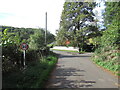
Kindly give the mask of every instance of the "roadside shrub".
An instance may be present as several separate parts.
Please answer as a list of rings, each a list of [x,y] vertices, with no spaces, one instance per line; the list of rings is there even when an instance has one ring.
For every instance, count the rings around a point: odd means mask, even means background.
[[[57,62],[57,58],[56,55],[52,54],[48,54],[50,55],[47,57],[43,57],[43,58],[36,61],[33,61],[29,63],[28,64],[26,68],[27,69],[25,69],[21,71],[17,71],[13,73],[9,73],[8,75],[4,75],[3,78],[3,89],[6,88],[44,88],[44,86],[46,82],[47,81],[50,74]],[[49,62],[48,58],[52,59]]]
[[[15,69],[16,66],[20,66],[21,64],[21,58],[22,52],[18,50],[18,49],[17,45],[12,43],[11,45],[9,42],[9,45],[4,45],[3,43],[2,48],[2,68],[3,72],[7,72],[11,70],[11,69]]]

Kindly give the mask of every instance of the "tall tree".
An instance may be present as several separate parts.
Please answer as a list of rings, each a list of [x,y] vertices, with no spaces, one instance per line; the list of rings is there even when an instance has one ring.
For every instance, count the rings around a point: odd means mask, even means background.
[[[83,47],[83,45],[87,39],[91,37],[94,31],[94,35],[95,34],[97,29],[95,25],[90,22],[92,22],[96,21],[94,19],[94,15],[93,11],[92,11],[96,4],[93,2],[65,2],[64,4],[64,8],[62,12],[60,24],[60,26],[59,30],[57,34],[57,39],[56,37],[58,44],[62,44],[64,45],[66,44],[62,42],[66,42],[64,41],[68,40],[70,41],[72,46],[77,46],[82,49]]]
[[[107,2],[105,3],[106,5],[106,10],[105,8],[104,18],[106,29],[107,30],[103,33],[101,45],[105,47],[105,46],[109,46],[108,45],[113,47],[115,45],[120,46],[120,45],[117,44],[120,44],[120,30],[119,26],[120,22],[120,15],[119,17],[120,13],[120,7],[119,9],[120,5],[120,2]]]
[[[119,61],[120,59],[120,30],[119,26],[120,22],[120,7],[119,9],[120,5],[120,2],[105,2],[106,8],[105,7],[104,20],[106,28],[105,32],[104,30],[103,33],[103,34],[99,43],[100,44],[98,48],[97,50],[96,48],[94,55],[93,54],[93,59],[98,65],[102,66],[107,69],[108,69],[118,75],[120,75],[119,71],[120,67]]]

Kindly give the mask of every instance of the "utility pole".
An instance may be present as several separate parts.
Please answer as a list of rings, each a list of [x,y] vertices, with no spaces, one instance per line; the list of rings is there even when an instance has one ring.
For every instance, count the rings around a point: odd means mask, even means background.
[[[47,45],[47,42],[46,38],[47,34],[47,11],[45,14],[45,45]]]

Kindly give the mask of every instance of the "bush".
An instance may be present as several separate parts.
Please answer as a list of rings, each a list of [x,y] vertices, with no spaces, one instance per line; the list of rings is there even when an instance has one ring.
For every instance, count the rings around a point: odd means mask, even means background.
[[[120,64],[118,63],[119,61],[120,55],[119,50],[115,50],[113,49],[112,51],[110,47],[108,51],[108,47],[106,51],[103,47],[102,49],[97,49],[93,56],[92,55],[92,60],[97,64],[109,70],[118,75],[119,75],[119,72],[118,72],[120,68]]]
[[[14,73],[9,73],[8,75],[4,75],[3,78],[3,89],[7,87],[8,88],[43,88],[45,84],[45,83],[48,79],[50,73],[53,69],[57,62],[57,58],[55,54],[52,54],[51,56],[51,54],[47,57],[45,57],[40,60],[34,61],[32,61],[32,62],[28,64],[26,69],[22,71],[12,72]]]
[[[12,69],[15,69],[16,66],[20,66],[21,62],[21,56],[22,52],[18,50],[18,46],[17,48],[16,44],[10,44],[8,45],[2,45],[2,69],[4,74],[4,72],[8,72]]]

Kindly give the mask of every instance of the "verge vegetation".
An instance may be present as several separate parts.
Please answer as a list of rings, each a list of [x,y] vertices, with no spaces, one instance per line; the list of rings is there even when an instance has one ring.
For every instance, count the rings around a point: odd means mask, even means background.
[[[22,70],[17,70],[13,72],[3,75],[3,88],[44,88],[44,86],[46,82],[47,81],[49,76],[51,72],[55,66],[57,62],[57,55],[51,52],[50,52],[48,56],[47,57],[43,57],[40,59],[36,61],[36,60],[31,62],[27,65],[26,69]]]
[[[45,31],[43,29],[25,28],[20,28],[4,26],[1,26],[0,28],[2,41],[0,42],[0,46],[2,46],[2,79],[3,83],[2,84],[3,88],[40,88],[44,87],[44,84],[53,68],[57,62],[57,55],[55,55],[52,51],[51,53],[48,46],[44,44],[44,35]],[[29,47],[27,51],[26,49],[26,66],[24,66],[23,52],[24,51],[20,49],[20,45],[23,43],[29,44],[28,45]],[[47,44],[52,43],[54,40],[54,35],[50,34],[52,33],[47,32],[47,40],[48,40]]]
[[[119,14],[120,16],[120,10],[119,5],[120,7],[120,2],[106,2],[105,4],[106,6],[104,16],[104,21],[106,29],[102,34],[104,34],[100,37],[99,37],[97,41],[99,44],[98,48],[96,49],[94,54],[92,58],[95,63],[111,71],[117,75],[120,76],[120,71],[119,73],[120,67],[120,62],[119,64],[120,60],[120,28],[118,27],[120,23],[120,19]]]

